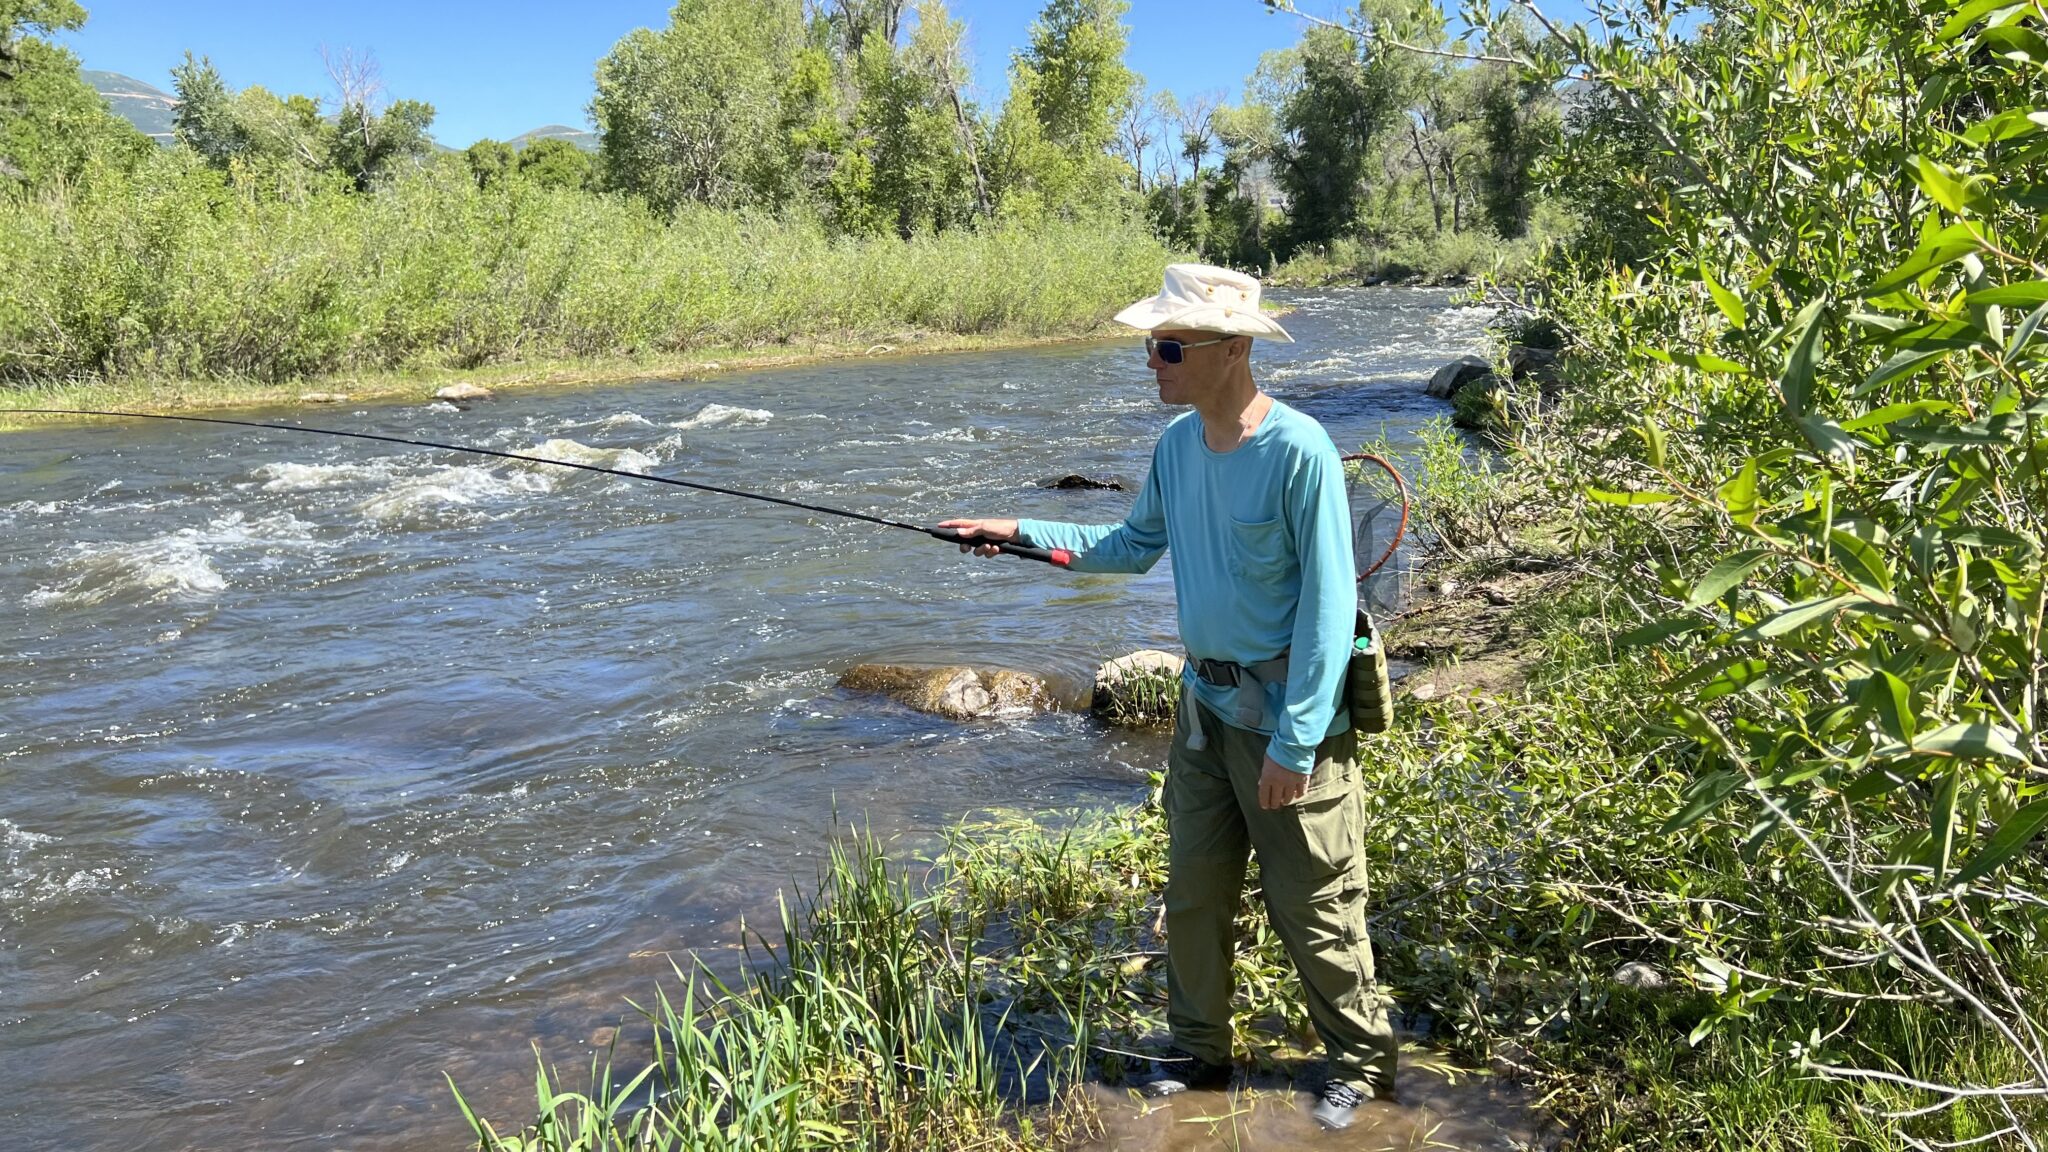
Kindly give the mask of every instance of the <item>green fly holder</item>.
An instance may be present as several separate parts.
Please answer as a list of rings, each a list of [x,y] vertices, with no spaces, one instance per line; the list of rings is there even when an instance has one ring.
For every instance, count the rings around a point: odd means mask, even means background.
[[[1385,646],[1369,613],[1361,609],[1357,613],[1347,673],[1347,697],[1353,728],[1361,734],[1382,734],[1392,726],[1393,699]]]

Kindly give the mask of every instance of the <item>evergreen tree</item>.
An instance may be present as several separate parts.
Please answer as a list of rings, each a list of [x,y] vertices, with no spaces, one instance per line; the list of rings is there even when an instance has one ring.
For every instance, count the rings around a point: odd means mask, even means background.
[[[330,167],[336,147],[335,128],[321,117],[317,102],[300,94],[281,99],[258,85],[234,93],[224,82],[210,59],[186,53],[184,61],[172,69],[173,89],[178,101],[173,120],[175,139],[218,170],[271,177],[287,171],[311,172]]]
[[[243,147],[242,136],[233,112],[233,95],[208,57],[197,58],[188,50],[182,63],[171,69],[173,91],[177,104],[173,117],[174,136],[179,143],[191,149],[210,165],[224,170]]]

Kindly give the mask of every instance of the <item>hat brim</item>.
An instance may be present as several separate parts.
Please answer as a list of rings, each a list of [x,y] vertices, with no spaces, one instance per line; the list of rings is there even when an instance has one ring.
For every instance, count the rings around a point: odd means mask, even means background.
[[[1117,314],[1114,321],[1134,328],[1149,331],[1165,328],[1185,329],[1231,335],[1243,335],[1280,342],[1294,342],[1284,328],[1258,308],[1250,309],[1203,303],[1191,306],[1158,295],[1138,301]]]

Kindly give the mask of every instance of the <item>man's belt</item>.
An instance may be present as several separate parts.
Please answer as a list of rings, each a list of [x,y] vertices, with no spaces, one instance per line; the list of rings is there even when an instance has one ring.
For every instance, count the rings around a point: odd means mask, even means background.
[[[1196,676],[1205,682],[1218,687],[1240,687],[1248,681],[1255,681],[1261,684],[1285,683],[1288,672],[1288,655],[1284,653],[1275,658],[1248,664],[1231,661],[1188,657],[1188,662],[1193,667]]]
[[[1265,689],[1275,683],[1285,687],[1288,671],[1288,654],[1283,652],[1279,657],[1249,664],[1223,660],[1186,658],[1199,679],[1213,686],[1236,690],[1234,713],[1238,724],[1262,731],[1272,728],[1274,720]]]

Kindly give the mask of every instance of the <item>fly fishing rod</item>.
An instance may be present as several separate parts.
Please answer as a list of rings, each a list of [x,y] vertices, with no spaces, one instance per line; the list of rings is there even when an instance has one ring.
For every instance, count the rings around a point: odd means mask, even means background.
[[[442,443],[371,433],[318,428],[298,425],[219,418],[115,411],[25,408],[6,411],[29,414],[123,418],[198,423],[320,435],[471,454],[591,472],[769,503],[916,533],[951,543],[994,546],[1003,554],[1067,568],[1072,554],[1065,549],[1046,549],[1005,542],[993,542],[963,535],[958,529],[930,527],[843,509],[705,483],[467,445]]]

